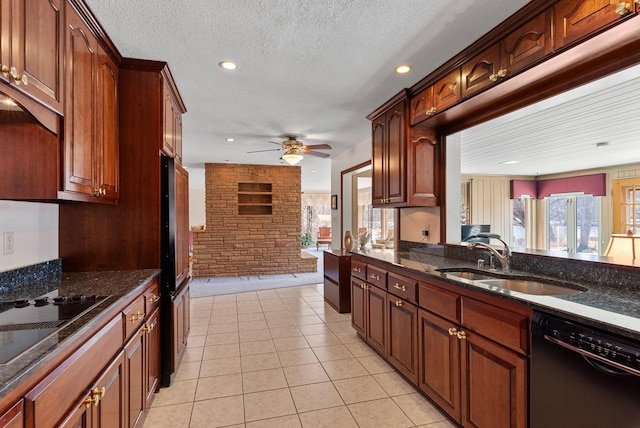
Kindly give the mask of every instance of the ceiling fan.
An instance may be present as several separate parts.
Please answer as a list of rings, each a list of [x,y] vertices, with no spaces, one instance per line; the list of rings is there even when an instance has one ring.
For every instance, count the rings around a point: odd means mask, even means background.
[[[331,156],[326,153],[315,151],[318,150],[332,150],[331,146],[327,144],[311,145],[306,145],[294,135],[289,135],[287,140],[283,141],[280,143],[269,141],[269,143],[281,146],[279,149],[271,149],[252,151],[246,153],[251,153],[273,151],[282,151],[286,152],[280,158],[292,166],[298,163],[303,159],[303,155],[309,155],[324,158]]]

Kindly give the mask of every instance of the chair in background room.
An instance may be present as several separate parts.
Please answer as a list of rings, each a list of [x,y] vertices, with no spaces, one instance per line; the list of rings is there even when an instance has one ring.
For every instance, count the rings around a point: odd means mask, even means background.
[[[328,247],[328,249],[331,249],[331,227],[321,226],[318,231],[317,240],[316,239],[317,250],[319,250],[319,246],[325,243]]]

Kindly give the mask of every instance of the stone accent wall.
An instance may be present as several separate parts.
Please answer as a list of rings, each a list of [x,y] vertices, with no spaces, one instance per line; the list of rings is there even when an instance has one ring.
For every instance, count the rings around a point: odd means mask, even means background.
[[[301,232],[301,167],[234,164],[205,164],[206,209],[206,230],[193,232],[193,277],[221,277],[316,272],[317,266],[316,258],[302,257],[300,240]],[[272,183],[272,215],[238,215],[238,183]]]

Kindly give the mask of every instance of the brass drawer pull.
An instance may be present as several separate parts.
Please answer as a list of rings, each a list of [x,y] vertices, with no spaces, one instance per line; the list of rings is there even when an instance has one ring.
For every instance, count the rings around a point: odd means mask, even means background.
[[[462,331],[458,331],[457,334],[458,339],[462,340],[466,339],[466,332]]]
[[[371,274],[370,277],[378,281],[380,280],[380,276],[376,274]]]
[[[394,288],[395,288],[404,292],[406,291],[406,286],[404,285],[400,286],[397,282],[394,286]]]
[[[131,316],[129,320],[133,323],[142,319],[145,317],[145,314],[139,311],[136,312],[136,313]]]
[[[403,306],[403,301],[399,300],[396,300],[395,302],[395,306],[399,307]]]
[[[450,336],[456,336],[458,334],[458,330],[455,328],[453,327],[448,329],[448,332]]]
[[[159,296],[154,294],[154,295],[147,300],[149,304],[150,303],[155,303],[159,301],[160,299],[160,297]]]

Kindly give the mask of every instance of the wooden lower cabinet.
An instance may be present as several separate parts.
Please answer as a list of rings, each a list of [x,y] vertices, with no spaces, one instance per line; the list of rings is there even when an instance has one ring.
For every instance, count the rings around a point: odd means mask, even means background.
[[[351,288],[352,292],[351,301],[352,325],[359,335],[374,349],[383,356],[386,356],[387,336],[386,303],[386,292],[375,287],[358,278],[351,276]]]
[[[459,421],[460,397],[460,350],[458,337],[449,334],[449,330],[452,326],[451,322],[427,311],[420,309],[418,313],[419,347],[419,377],[418,386],[424,392],[445,411]]]
[[[189,286],[187,283],[183,288],[183,289],[175,298],[173,304],[174,334],[174,363],[175,361],[174,373],[180,359],[186,348],[190,327],[190,291]]]
[[[452,417],[465,427],[527,427],[527,358],[480,335],[425,310],[419,310],[419,388]]]
[[[352,325],[356,332],[364,338],[365,336],[366,320],[366,283],[362,280],[353,276],[351,278],[351,301]]]
[[[23,400],[20,400],[7,410],[0,416],[0,426],[4,428],[24,428],[24,405]]]
[[[125,405],[126,401],[125,388],[125,368],[124,352],[121,352],[106,369],[100,377],[90,388],[60,425],[60,428],[111,428],[125,428]]]
[[[128,379],[127,387],[128,407],[126,411],[127,419],[127,427],[133,428],[139,425],[146,407],[146,397],[147,399],[146,382],[147,376],[145,372],[146,365],[145,359],[147,340],[145,327],[142,327],[134,336],[125,347],[126,368],[126,372]]]
[[[388,361],[399,371],[406,377],[414,383],[417,383],[418,373],[418,311],[416,306],[391,294],[387,294],[386,299],[386,305],[388,320],[388,336],[387,349]]]
[[[382,355],[386,355],[387,332],[386,323],[386,292],[366,283],[366,321],[365,338],[369,345]]]
[[[502,346],[471,332],[467,334],[466,339],[460,341],[461,350],[462,418],[462,424],[466,427],[513,427],[523,428],[527,426],[527,362],[525,358]]]
[[[154,396],[154,393],[158,390],[159,386],[161,371],[161,345],[160,312],[158,308],[150,315],[146,325],[147,333],[147,348],[146,393],[147,408],[149,406]]]

